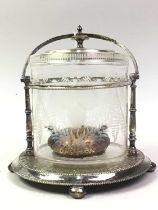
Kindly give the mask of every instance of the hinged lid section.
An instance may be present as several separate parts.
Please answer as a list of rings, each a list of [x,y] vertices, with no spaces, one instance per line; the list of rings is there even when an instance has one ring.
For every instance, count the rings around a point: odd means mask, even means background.
[[[123,54],[114,52],[114,51],[109,50],[91,49],[87,49],[83,47],[83,42],[89,38],[88,34],[82,33],[82,27],[79,25],[77,29],[78,32],[74,34],[71,38],[71,39],[76,41],[77,43],[77,47],[73,49],[66,49],[68,50],[63,49],[57,50],[53,50],[37,55],[35,55],[31,56],[31,63],[33,66],[36,65],[59,64],[63,63],[66,64],[106,64],[104,63],[109,64],[120,65],[124,64],[128,62],[127,57]]]
[[[128,63],[128,61],[127,57],[123,54],[114,52],[115,51],[105,50],[90,49],[82,48],[73,48],[75,49],[61,50],[54,50],[37,55],[35,55],[31,56],[31,66],[41,65],[60,64],[103,64],[120,65],[124,65]]]
[[[120,87],[124,86],[129,85],[128,74],[128,61],[127,57],[123,54],[108,50],[103,50],[80,48],[73,48],[75,49],[61,50],[54,50],[37,55],[31,56],[31,66],[32,72],[31,76],[32,88],[45,89],[88,89],[101,88]]]
[[[104,36],[93,34],[82,33],[82,28],[80,25],[77,30],[78,32],[74,34],[64,35],[51,39],[43,43],[36,48],[31,55],[29,59],[31,66],[31,82],[30,86],[33,88],[42,89],[86,89],[103,88],[120,87],[125,86],[130,84],[128,72],[128,59],[127,54],[120,53],[110,50],[92,49],[84,48],[83,43],[86,39],[93,38],[101,39],[112,42],[117,45],[119,45],[116,41],[110,38]],[[73,49],[60,49],[48,51],[40,54],[35,54],[41,47],[46,45],[56,40],[65,39],[70,38],[77,42],[77,47]]]

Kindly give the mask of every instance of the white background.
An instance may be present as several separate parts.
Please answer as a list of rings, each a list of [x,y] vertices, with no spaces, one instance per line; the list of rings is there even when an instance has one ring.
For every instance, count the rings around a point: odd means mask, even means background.
[[[86,198],[78,201],[73,199],[65,193],[61,192],[54,192],[52,186],[52,191],[36,188],[23,182],[15,175],[8,172],[7,165],[26,147],[25,136],[24,94],[23,86],[20,82],[20,76],[23,65],[27,56],[34,47],[43,41],[53,36],[63,34],[75,32],[78,24],[83,25],[84,32],[95,33],[107,35],[117,39],[127,45],[134,54],[138,62],[141,77],[138,83],[137,106],[137,147],[140,149],[154,161],[158,163],[158,76],[158,0],[112,0],[108,1],[104,0],[40,0],[1,0],[0,3],[0,144],[0,209],[6,210],[11,208],[19,210],[34,209],[101,209],[138,209],[157,208],[157,199],[158,189],[157,172],[148,174],[140,179],[122,187],[111,190],[106,190],[96,193],[89,194]]]

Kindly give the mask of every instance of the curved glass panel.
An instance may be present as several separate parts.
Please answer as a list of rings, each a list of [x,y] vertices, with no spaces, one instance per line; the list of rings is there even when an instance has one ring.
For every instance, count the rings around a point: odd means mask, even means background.
[[[128,95],[128,87],[123,85],[119,87],[107,88],[101,88],[93,89],[93,86],[98,85],[127,81],[128,79],[127,73],[128,65],[124,63],[118,65],[62,65],[38,65],[32,66],[32,73],[31,80],[32,84],[36,84],[37,88],[32,87],[33,123],[34,145],[36,155],[54,161],[55,163],[66,164],[93,164],[109,162],[122,157],[126,153],[127,145],[127,128],[128,124],[127,119]],[[64,86],[74,87],[79,86],[82,88],[68,90],[63,88],[56,90],[50,89],[51,86],[66,87]],[[89,88],[84,88],[89,84]]]

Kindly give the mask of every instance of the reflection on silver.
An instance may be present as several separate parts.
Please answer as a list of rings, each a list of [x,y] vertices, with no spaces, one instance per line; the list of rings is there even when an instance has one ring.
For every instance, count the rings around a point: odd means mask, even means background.
[[[19,158],[12,162],[9,168],[12,172],[14,172],[23,178],[31,181],[36,182],[55,185],[80,185],[80,186],[108,184],[125,181],[134,178],[143,174],[149,170],[151,166],[151,162],[149,158],[144,157],[143,153],[137,150],[137,156],[135,157],[126,155],[124,159],[125,160],[118,162],[102,164],[95,165],[94,167],[70,165],[63,166],[55,164],[48,160],[38,157],[33,156],[29,156],[25,153],[22,153]]]
[[[99,174],[98,176],[89,178],[89,180],[93,181],[106,180],[107,180],[115,176],[115,173],[110,173],[106,174]]]

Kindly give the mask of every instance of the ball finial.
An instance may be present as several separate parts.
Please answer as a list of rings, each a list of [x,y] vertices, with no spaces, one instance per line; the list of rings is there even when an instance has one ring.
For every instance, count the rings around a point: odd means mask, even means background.
[[[82,26],[80,24],[77,28],[78,33],[82,33]]]

